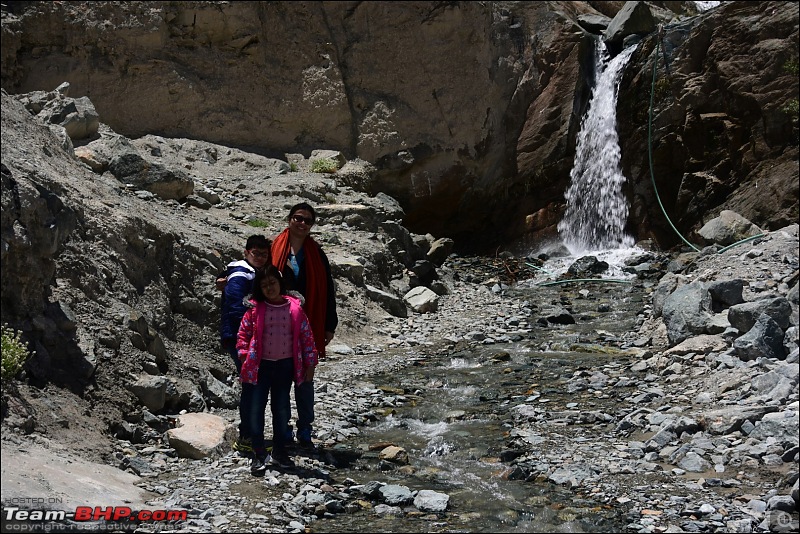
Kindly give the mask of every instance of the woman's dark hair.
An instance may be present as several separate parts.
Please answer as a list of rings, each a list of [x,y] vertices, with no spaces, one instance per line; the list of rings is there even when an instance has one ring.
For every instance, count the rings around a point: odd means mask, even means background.
[[[299,210],[304,210],[308,211],[311,215],[312,222],[316,222],[316,213],[313,207],[309,204],[305,202],[302,202],[290,207],[289,218],[293,215]]]
[[[278,268],[272,265],[267,265],[265,268],[257,270],[255,276],[253,283],[252,299],[256,301],[266,301],[266,297],[261,289],[261,283],[265,278],[270,277],[276,278],[279,282],[280,286],[280,293],[283,295],[286,291],[286,285],[281,272]]]

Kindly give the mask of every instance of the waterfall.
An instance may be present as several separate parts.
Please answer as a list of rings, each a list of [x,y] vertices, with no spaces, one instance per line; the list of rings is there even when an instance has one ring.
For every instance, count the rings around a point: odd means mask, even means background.
[[[564,215],[557,228],[564,243],[573,255],[588,251],[629,247],[633,245],[633,238],[625,234],[624,229],[628,215],[628,205],[621,188],[625,180],[620,167],[620,151],[616,126],[616,106],[619,83],[625,66],[636,47],[631,46],[609,61],[609,55],[603,42],[598,38],[595,47],[595,63],[596,83],[578,135],[570,185],[565,195],[567,204]]]

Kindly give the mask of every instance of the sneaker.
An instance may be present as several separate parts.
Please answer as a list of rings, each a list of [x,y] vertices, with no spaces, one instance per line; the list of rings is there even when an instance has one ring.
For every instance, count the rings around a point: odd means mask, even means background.
[[[298,429],[297,436],[297,441],[298,447],[304,450],[308,451],[312,451],[317,450],[311,438],[311,428],[305,428],[303,429]]]
[[[295,464],[285,451],[273,451],[271,458],[271,464],[278,466],[285,469],[291,468],[295,467]]]
[[[252,455],[253,451],[251,440],[248,438],[243,438],[241,437],[236,439],[232,446],[232,449],[240,453],[244,456]]]
[[[313,452],[317,451],[317,447],[312,440],[299,440],[297,443],[297,448],[304,451],[309,452]]]
[[[266,469],[266,465],[268,460],[268,456],[264,453],[253,455],[250,468],[252,474],[256,476],[265,474]]]

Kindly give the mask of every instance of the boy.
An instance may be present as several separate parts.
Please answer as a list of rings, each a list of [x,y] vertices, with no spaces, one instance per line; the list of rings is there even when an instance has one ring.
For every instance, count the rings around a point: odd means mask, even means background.
[[[237,377],[241,372],[241,364],[236,347],[236,342],[241,320],[247,309],[244,298],[252,293],[256,271],[262,269],[271,262],[271,242],[263,235],[252,235],[247,239],[244,254],[244,259],[229,263],[223,277],[217,278],[217,286],[222,287],[220,327],[221,344],[224,351],[230,355],[237,369]],[[243,453],[251,453],[250,437],[242,434],[243,427],[240,422],[240,435],[233,445],[233,449]],[[240,420],[244,420],[248,416],[246,412],[250,404],[241,398],[240,403]]]

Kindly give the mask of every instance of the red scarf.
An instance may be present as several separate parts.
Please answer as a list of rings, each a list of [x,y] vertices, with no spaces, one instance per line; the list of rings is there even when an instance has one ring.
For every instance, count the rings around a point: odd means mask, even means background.
[[[318,353],[320,358],[325,358],[325,323],[327,304],[327,274],[321,258],[319,245],[309,235],[305,240],[302,247],[305,254],[306,285],[304,298],[305,302],[303,307],[308,317],[310,323]],[[287,228],[274,239],[271,249],[272,264],[282,272],[287,264],[290,251],[289,232]]]

